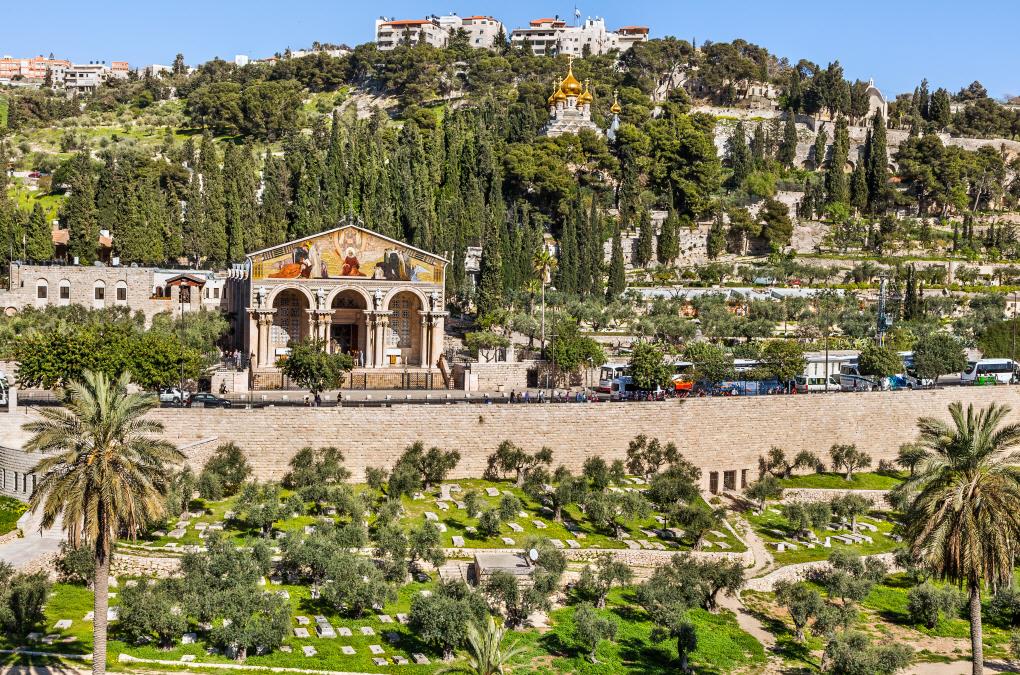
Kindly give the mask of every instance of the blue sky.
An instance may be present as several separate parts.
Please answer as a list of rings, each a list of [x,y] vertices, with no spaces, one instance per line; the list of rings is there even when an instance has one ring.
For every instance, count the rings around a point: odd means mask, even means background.
[[[1020,3],[1015,0],[858,0],[851,2],[732,0],[634,0],[619,2],[577,2],[583,16],[605,16],[610,27],[631,24],[650,25],[653,36],[674,35],[687,39],[722,41],[742,37],[790,59],[807,58],[823,64],[838,57],[850,78],[873,79],[889,95],[912,89],[924,77],[953,91],[979,78],[993,95],[1020,94],[1020,58],[1014,38],[1020,21]],[[512,28],[540,16],[573,16],[574,3],[561,0],[518,0],[513,3],[473,0],[351,2],[335,0],[296,0],[289,2],[262,0],[178,0],[159,2],[113,0],[83,5],[80,0],[54,0],[44,3],[7,2],[0,25],[0,54],[24,56],[53,53],[76,61],[128,59],[133,65],[170,62],[179,50],[192,63],[242,53],[257,57],[308,45],[314,41],[356,44],[372,40],[373,20],[380,14],[401,18],[417,18],[430,13],[492,14]]]

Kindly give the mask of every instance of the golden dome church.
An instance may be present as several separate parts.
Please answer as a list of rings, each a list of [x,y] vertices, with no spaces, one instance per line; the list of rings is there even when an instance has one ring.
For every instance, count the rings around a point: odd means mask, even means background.
[[[592,120],[590,109],[595,100],[589,82],[581,83],[573,74],[571,57],[569,62],[567,75],[559,84],[548,100],[549,119],[542,131],[542,135],[553,137],[568,133],[576,133],[585,128],[601,135],[603,133]]]

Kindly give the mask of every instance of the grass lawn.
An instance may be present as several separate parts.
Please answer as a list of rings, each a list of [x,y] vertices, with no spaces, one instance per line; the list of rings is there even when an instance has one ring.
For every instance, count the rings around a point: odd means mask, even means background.
[[[847,481],[842,473],[823,472],[794,476],[788,479],[781,479],[780,484],[785,488],[842,489],[865,490],[889,490],[900,484],[906,477],[905,473],[899,472],[894,474],[867,472],[854,474],[852,480]]]
[[[867,531],[859,527],[857,532],[871,536],[874,542],[849,545],[831,541],[831,548],[825,548],[819,544],[810,549],[798,542],[796,550],[777,551],[775,546],[768,546],[769,550],[774,556],[777,565],[786,565],[827,559],[832,550],[843,548],[865,555],[893,551],[899,544],[891,536],[894,524],[881,518],[876,511],[870,515],[857,519],[861,522],[872,524],[878,528],[878,532]],[[751,510],[744,514],[757,533],[765,542],[788,542],[793,541],[795,533],[788,520],[781,514],[769,509],[778,507],[772,506],[767,508],[760,516]],[[828,536],[848,533],[849,529],[835,532],[824,529],[813,530],[822,542]]]
[[[564,517],[576,523],[578,532],[567,531],[566,525],[540,513],[541,505],[526,495],[511,482],[494,482],[470,479],[449,482],[461,485],[462,491],[452,493],[453,500],[462,500],[467,490],[476,489],[482,494],[483,509],[497,506],[501,497],[487,497],[485,488],[494,488],[514,494],[522,501],[528,517],[519,517],[502,524],[499,534],[491,537],[468,533],[466,527],[477,525],[477,519],[472,519],[452,501],[445,512],[436,504],[438,488],[421,499],[402,498],[405,514],[402,523],[408,530],[424,521],[426,512],[435,512],[448,531],[441,534],[443,547],[452,548],[454,535],[464,537],[465,548],[505,548],[502,537],[512,538],[518,547],[530,536],[562,540],[575,539],[584,548],[626,549],[625,543],[611,534],[597,529],[586,519],[575,504],[564,509]],[[200,522],[208,523],[223,522],[225,513],[235,508],[235,497],[223,501],[206,503],[199,501],[192,510],[202,513],[192,520],[183,538],[173,539],[166,536],[150,539],[146,543],[159,548],[174,542],[178,547],[203,544],[194,526]],[[690,550],[691,542],[679,543],[647,536],[639,530],[661,528],[653,513],[646,518],[625,522],[625,529],[632,539],[661,543],[669,550]],[[300,530],[319,521],[317,516],[302,515],[275,522],[274,529],[282,531]],[[236,520],[225,521],[225,532],[236,544],[258,534]],[[730,552],[742,552],[747,548],[721,525],[718,531],[724,534],[723,539],[709,534],[708,541],[728,543]],[[523,528],[522,532],[513,532],[507,522],[515,522]],[[545,528],[536,527],[534,520],[546,524]],[[355,487],[359,491],[367,489],[364,485]],[[721,550],[714,546],[707,550]],[[284,490],[284,498],[290,495]]]
[[[592,664],[576,647],[572,638],[574,608],[569,606],[553,611],[550,616],[551,630],[512,631],[506,641],[517,641],[524,649],[514,664],[519,672],[552,674],[565,672],[586,674],[633,673],[671,673],[676,671],[676,645],[672,639],[658,643],[651,641],[652,623],[636,602],[635,587],[612,590],[604,614],[618,622],[616,641],[601,643],[597,651],[598,664]],[[411,629],[397,622],[384,624],[374,613],[353,619],[338,616],[330,607],[311,599],[308,587],[268,584],[267,592],[288,591],[293,616],[326,615],[335,628],[350,627],[353,636],[326,640],[314,636],[314,623],[307,638],[287,637],[284,642],[290,653],[281,650],[262,656],[248,656],[245,665],[330,670],[342,669],[363,672],[387,672],[395,666],[375,667],[369,645],[381,645],[385,657],[401,655],[409,659],[416,651],[428,655],[434,662],[423,667],[412,663],[400,667],[400,672],[414,675],[434,673],[448,665],[416,638]],[[732,613],[725,611],[715,614],[696,609],[689,614],[698,634],[698,646],[691,656],[692,665],[698,673],[725,673],[766,662],[763,646],[739,628]],[[46,608],[46,633],[58,636],[53,644],[33,644],[39,651],[74,654],[92,651],[92,623],[82,619],[92,606],[92,593],[88,589],[56,583]],[[120,639],[117,622],[110,623],[109,659],[113,670],[128,669],[116,661],[122,652],[138,658],[177,661],[186,654],[194,655],[196,662],[235,663],[222,656],[208,653],[201,636],[195,645],[179,645],[166,651],[150,645],[131,645]],[[435,584],[410,583],[401,589],[398,599],[382,610],[395,619],[397,613],[408,613],[413,596]],[[57,631],[51,628],[58,620],[67,618],[73,621],[71,629]],[[0,646],[15,647],[20,640],[3,635]],[[305,658],[301,647],[313,645],[318,654]],[[343,645],[355,648],[355,655],[342,654]],[[376,635],[362,635],[361,627],[371,627]],[[387,632],[399,636],[395,643],[387,639]],[[115,596],[110,606],[118,604]]]
[[[27,505],[15,499],[8,497],[0,497],[0,536],[9,532],[15,529],[18,520],[27,509]]]

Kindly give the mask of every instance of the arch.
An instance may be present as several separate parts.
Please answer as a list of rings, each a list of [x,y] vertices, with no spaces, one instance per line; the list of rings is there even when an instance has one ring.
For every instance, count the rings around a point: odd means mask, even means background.
[[[386,302],[386,308],[391,312],[384,342],[385,356],[391,356],[399,353],[401,364],[414,365],[421,365],[421,342],[424,338],[420,313],[425,307],[423,295],[415,289],[407,288],[400,288],[391,293]]]
[[[61,279],[58,283],[59,290],[58,297],[58,304],[70,304],[70,291],[71,285],[69,279]]]
[[[294,291],[303,295],[307,303],[307,307],[311,308],[315,306],[315,300],[310,291],[301,286],[291,285],[281,285],[271,290],[269,295],[266,300],[267,305],[272,307],[277,297],[287,291]]]
[[[414,294],[418,299],[420,303],[420,309],[424,310],[427,307],[429,307],[429,299],[417,288],[408,286],[392,288],[384,298],[382,305],[385,310],[390,310],[393,299],[398,295],[405,292]]]
[[[106,282],[100,279],[95,281],[93,287],[93,308],[101,308],[105,307],[106,297]]]
[[[270,344],[275,349],[287,347],[291,342],[299,342],[310,336],[306,310],[313,306],[309,300],[308,294],[299,288],[286,287],[279,290],[273,297],[272,306],[276,311],[273,317],[273,323],[270,333]]]
[[[115,283],[114,300],[116,304],[125,305],[127,304],[127,292],[128,286],[126,280],[120,280]]]
[[[49,303],[49,284],[47,278],[39,278],[36,282],[36,287],[35,306],[43,306]]]
[[[326,305],[332,309],[338,309],[337,300],[342,296],[348,297],[353,295],[359,297],[362,305],[357,309],[372,309],[373,301],[370,295],[364,289],[352,286],[343,286],[335,289],[327,298]]]

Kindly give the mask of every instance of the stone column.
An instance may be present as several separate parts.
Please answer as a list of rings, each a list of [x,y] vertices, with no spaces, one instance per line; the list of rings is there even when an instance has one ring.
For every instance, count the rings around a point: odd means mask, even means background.
[[[386,348],[386,330],[388,327],[390,311],[381,312],[377,313],[377,317],[375,335],[375,343],[374,358],[376,367],[388,367],[388,362],[385,354]]]
[[[432,321],[430,315],[426,312],[419,312],[421,319],[421,325],[419,339],[419,355],[420,367],[428,368],[430,364],[431,344],[431,329]]]
[[[318,318],[321,334],[321,339],[323,342],[325,351],[328,353],[332,353],[331,342],[331,335],[332,311],[320,310],[318,313]]]
[[[255,347],[253,350],[256,356],[254,365],[257,367],[275,366],[269,353],[270,347],[270,335],[275,313],[275,310],[251,310],[251,314],[256,324]]]
[[[446,312],[432,312],[431,328],[430,335],[430,344],[431,354],[430,363],[437,365],[443,352],[443,346],[445,331],[445,318],[449,314]]]

